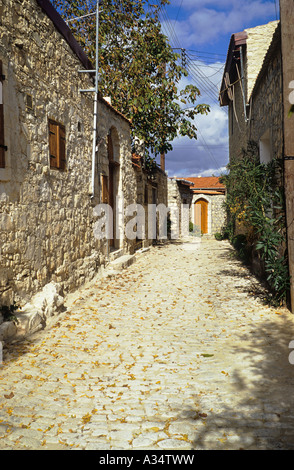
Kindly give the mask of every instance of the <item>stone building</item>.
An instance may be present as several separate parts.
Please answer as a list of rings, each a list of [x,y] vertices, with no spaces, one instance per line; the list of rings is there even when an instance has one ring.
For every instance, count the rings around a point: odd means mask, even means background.
[[[259,141],[266,141],[268,138],[266,132],[257,136],[256,129],[257,119],[252,118],[253,106],[257,109],[254,102],[255,85],[263,64],[265,56],[272,41],[279,24],[278,20],[267,24],[248,29],[232,35],[228,50],[227,57],[220,93],[220,106],[228,106],[229,136],[229,151],[230,159],[242,156],[242,150],[247,148],[247,144],[250,138],[254,137]],[[263,116],[262,120],[268,117],[264,111],[259,109]],[[262,107],[264,107],[266,102],[262,102]],[[253,132],[254,136],[249,134]],[[280,73],[279,78],[275,80],[280,80]],[[276,84],[271,83],[271,86]]]
[[[224,205],[225,200],[226,188],[220,181],[219,177],[189,177],[185,178],[191,183],[190,189],[192,193],[192,198],[190,206],[190,221],[193,223],[195,231],[201,234],[210,236],[222,231],[226,224],[226,213]]]
[[[226,223],[226,213],[224,205],[226,190],[224,185],[220,182],[219,177],[190,177],[189,179],[193,184],[192,191],[193,189],[193,195],[191,211],[191,219],[194,225],[200,229],[202,234],[207,235],[213,235],[222,231]]]
[[[93,66],[73,37],[69,29],[48,0],[2,0],[0,8],[0,97],[0,238],[1,242],[0,277],[0,305],[8,305],[15,301],[22,305],[51,282],[58,286],[58,293],[69,292],[94,277],[98,270],[107,263],[111,252],[116,251],[122,254],[133,253],[136,243],[126,237],[123,229],[127,220],[123,209],[136,201],[136,179],[132,164],[130,131],[131,123],[112,107],[108,101],[99,96],[96,153],[93,160],[93,94],[80,91],[93,88],[93,76],[79,70],[92,70]],[[114,231],[109,240],[101,239],[95,235],[95,227],[103,215],[96,210],[99,203],[108,203],[113,210],[112,217]]]
[[[171,232],[171,236],[174,238],[186,237],[185,236],[189,235],[189,230],[190,214],[192,202],[193,194],[191,187],[194,184],[191,181],[181,178],[172,177],[168,179],[168,205],[170,212]]]
[[[294,65],[293,57],[294,41],[293,23],[294,19],[294,5],[292,0],[280,0],[280,21],[276,21],[232,35],[228,51],[220,93],[220,106],[228,106],[230,159],[241,157],[242,149],[246,149],[249,142],[255,142],[258,146],[260,162],[267,163],[274,158],[281,159],[283,176],[279,183],[284,186],[285,193],[287,225],[285,229],[285,240],[287,247],[291,280],[290,294],[291,298],[291,308],[294,312],[294,228],[293,224],[294,212],[293,196],[294,192],[294,118],[288,115],[291,106],[294,102],[291,98],[291,89],[293,89]]]
[[[136,244],[135,249],[147,247],[159,240],[163,233],[163,239],[167,234],[167,217],[168,195],[168,179],[164,170],[155,163],[149,168],[144,163],[144,157],[138,153],[133,153],[132,158],[133,167],[136,177],[136,202],[142,209],[142,230],[136,238]],[[163,212],[166,210],[163,223],[165,224],[161,234],[159,231],[159,217],[158,212],[154,213],[155,217],[149,211],[152,205],[158,207],[162,206]]]
[[[189,221],[194,225],[194,233],[200,235],[213,235],[218,232],[222,232],[226,224],[226,213],[224,204],[225,200],[226,189],[224,185],[220,182],[219,177],[197,177],[177,178],[169,178],[168,187],[168,198],[169,208],[175,208],[179,218],[180,234],[182,230],[186,235],[189,228]]]

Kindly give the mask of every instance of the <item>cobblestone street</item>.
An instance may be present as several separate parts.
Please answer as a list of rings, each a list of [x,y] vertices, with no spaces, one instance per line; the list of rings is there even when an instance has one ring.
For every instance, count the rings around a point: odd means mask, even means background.
[[[137,255],[133,265],[111,277],[95,280],[67,299],[67,310],[55,318],[50,326],[24,341],[5,348],[3,364],[0,368],[0,449],[64,449],[143,450],[260,449],[294,449],[294,365],[289,364],[289,342],[294,339],[294,319],[287,309],[270,308],[265,301],[265,293],[262,287],[237,260],[228,242],[204,239],[191,242],[158,246]]]

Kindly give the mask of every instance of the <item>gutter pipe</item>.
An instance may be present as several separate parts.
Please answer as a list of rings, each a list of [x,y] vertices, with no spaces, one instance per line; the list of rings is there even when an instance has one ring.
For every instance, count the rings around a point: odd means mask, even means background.
[[[99,0],[97,0],[96,13],[96,59],[95,68],[96,72],[95,79],[94,102],[93,125],[93,139],[92,158],[92,162],[91,185],[91,198],[93,198],[95,194],[95,172],[96,152],[97,130],[97,126],[98,104],[98,66],[99,68],[98,59],[98,55],[99,33]]]

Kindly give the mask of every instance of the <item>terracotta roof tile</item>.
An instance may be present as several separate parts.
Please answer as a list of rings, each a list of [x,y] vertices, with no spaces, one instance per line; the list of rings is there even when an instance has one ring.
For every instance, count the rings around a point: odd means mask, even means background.
[[[199,189],[225,189],[225,187],[219,180],[221,179],[218,177],[188,177],[184,178],[178,178],[180,179],[184,179],[190,181],[194,185],[190,187],[194,190]]]

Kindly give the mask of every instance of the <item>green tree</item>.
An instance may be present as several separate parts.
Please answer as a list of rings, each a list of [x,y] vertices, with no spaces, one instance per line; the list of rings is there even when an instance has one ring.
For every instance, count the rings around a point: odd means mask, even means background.
[[[210,106],[196,103],[201,91],[195,86],[189,85],[179,90],[180,78],[189,75],[180,63],[180,56],[171,47],[166,36],[162,33],[159,18],[159,11],[170,0],[158,0],[157,5],[148,0],[103,0],[99,17],[99,90],[103,96],[111,96],[113,106],[131,120],[133,125],[133,136],[144,140],[146,148],[152,154],[157,155],[172,150],[171,142],[179,135],[197,139],[197,129],[192,120],[198,114],[207,114]],[[96,27],[95,16],[89,16],[83,19],[70,21],[69,25],[90,59],[95,63],[95,35]],[[64,19],[68,20],[95,12],[97,0],[50,0]]]

